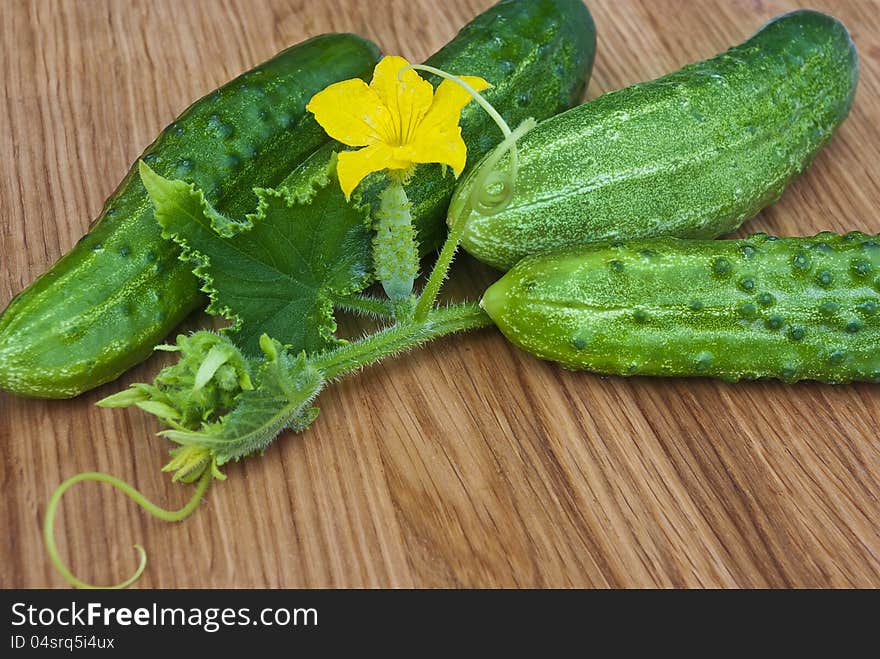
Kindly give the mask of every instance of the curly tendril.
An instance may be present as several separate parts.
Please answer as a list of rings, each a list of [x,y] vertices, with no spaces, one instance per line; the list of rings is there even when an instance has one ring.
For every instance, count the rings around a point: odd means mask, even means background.
[[[536,120],[528,118],[512,131],[507,123],[497,110],[478,92],[461,78],[429,65],[409,65],[398,72],[399,79],[405,71],[411,69],[427,72],[456,83],[469,93],[472,97],[494,121],[502,132],[504,138],[481,167],[469,197],[469,207],[483,215],[491,215],[502,211],[513,197],[515,181],[518,171],[518,158],[516,144],[519,139],[536,125]],[[495,168],[509,150],[511,157],[509,171],[499,171]]]
[[[518,158],[516,144],[521,137],[535,126],[537,122],[530,117],[524,121],[512,132],[505,136],[504,140],[496,147],[479,169],[469,196],[468,207],[484,216],[494,215],[505,209],[513,197],[516,176],[518,172]],[[509,151],[511,158],[509,171],[497,170],[498,165],[501,160]]]
[[[46,512],[43,533],[48,554],[53,565],[69,584],[79,589],[123,589],[137,581],[145,570],[147,559],[146,552],[140,544],[133,545],[139,555],[139,565],[133,574],[122,582],[108,586],[99,586],[87,583],[77,578],[60,557],[55,540],[54,522],[57,509],[63,494],[72,486],[83,481],[94,481],[108,484],[120,491],[151,515],[165,521],[174,522],[183,520],[193,512],[203,497],[216,471],[213,466],[205,469],[190,500],[180,510],[166,510],[149,501],[144,495],[127,483],[111,475],[99,472],[87,472],[78,474],[66,480],[57,487],[49,501]]]

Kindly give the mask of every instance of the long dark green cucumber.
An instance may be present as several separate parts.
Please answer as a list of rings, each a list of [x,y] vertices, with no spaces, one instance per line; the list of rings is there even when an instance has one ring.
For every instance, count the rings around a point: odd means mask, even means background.
[[[179,261],[177,247],[161,238],[152,207],[135,168],[129,172],[87,234],[76,247],[12,301],[0,319],[0,388],[19,394],[51,398],[70,397],[111,380],[147,357],[162,338],[202,301],[190,265]],[[196,102],[168,127],[141,157],[163,176],[186,179],[200,186],[218,209],[235,216],[251,210],[255,202],[253,186],[274,186],[328,138],[304,107],[313,94],[335,81],[370,74],[380,54],[374,44],[355,35],[327,34],[294,46]]]
[[[541,123],[519,142],[520,168],[512,201],[503,211],[487,217],[473,211],[468,218],[462,244],[473,256],[500,269],[507,269],[524,256],[564,246],[596,241],[661,236],[708,238],[728,233],[778,199],[789,182],[802,172],[849,112],[858,79],[857,53],[845,27],[833,18],[813,11],[798,11],[774,19],[749,40],[708,61],[692,64],[663,78],[616,91]],[[478,165],[460,185],[455,198],[466,198],[480,170]]]
[[[503,0],[467,24],[453,40],[425,62],[455,75],[480,75],[494,86],[483,94],[513,127],[530,116],[539,120],[552,116],[579,103],[592,70],[596,41],[594,21],[582,0]],[[455,185],[455,180],[451,173],[443,177],[440,165],[421,165],[406,187],[422,255],[435,250],[445,237],[445,216]],[[488,115],[475,103],[469,103],[461,114],[462,135],[468,147],[468,167],[476,162],[501,140],[500,131]],[[334,152],[346,149],[343,145],[333,142],[318,150],[291,178],[291,186],[297,180],[308,180],[314,171],[326,171],[328,161]],[[373,174],[359,186],[365,200],[377,209],[379,194],[388,182],[385,175]],[[436,87],[440,79],[426,76]]]
[[[511,342],[533,354],[574,369],[621,375],[712,376],[728,380],[778,378],[788,382],[807,379],[836,383],[859,381],[880,382],[880,236],[852,233],[842,236],[825,232],[809,238],[773,238],[761,233],[742,240],[687,240],[665,238],[581,247],[526,258],[486,291],[481,304]]]

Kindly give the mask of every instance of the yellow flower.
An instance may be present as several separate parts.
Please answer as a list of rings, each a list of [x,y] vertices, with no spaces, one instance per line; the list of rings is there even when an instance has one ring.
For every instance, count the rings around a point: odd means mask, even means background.
[[[441,163],[451,167],[457,177],[463,169],[466,159],[466,147],[458,124],[461,110],[471,99],[470,94],[460,85],[448,80],[442,82],[435,93],[431,84],[410,68],[398,77],[399,72],[410,65],[403,57],[386,56],[375,67],[373,78],[369,85],[358,79],[347,80],[331,85],[313,97],[307,107],[330,137],[349,146],[365,148],[340,153],[337,169],[340,184],[347,197],[369,173],[385,170],[406,172],[418,163]],[[460,76],[462,80],[478,92],[490,86],[484,79],[473,76]]]

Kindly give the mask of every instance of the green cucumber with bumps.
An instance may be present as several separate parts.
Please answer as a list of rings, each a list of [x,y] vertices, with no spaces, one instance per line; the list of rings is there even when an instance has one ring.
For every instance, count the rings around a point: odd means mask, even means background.
[[[780,197],[786,186],[808,166],[816,152],[827,142],[850,110],[858,80],[858,56],[846,28],[834,18],[814,11],[797,11],[773,19],[749,40],[712,59],[689,65],[671,75],[610,93],[539,124],[518,142],[519,169],[510,203],[496,214],[468,213],[461,243],[471,255],[504,271],[525,256],[561,247],[599,241],[653,237],[712,238],[732,231]],[[458,187],[453,204],[463,204],[483,172],[478,164]],[[509,157],[500,162],[498,169],[509,168]]]
[[[504,0],[491,7],[464,27],[455,38],[424,62],[454,75],[478,75],[493,84],[482,95],[496,108],[512,127],[529,117],[542,120],[579,104],[592,71],[596,45],[595,27],[591,14],[581,0]],[[440,165],[420,165],[406,187],[421,255],[434,251],[446,236],[445,217],[455,186],[455,178],[450,174],[444,175]],[[501,135],[495,123],[477,103],[471,102],[461,111],[462,136],[468,148],[467,168],[477,162],[500,141]],[[317,172],[324,172],[334,153],[348,148],[335,141],[319,149],[293,176],[291,180],[309,180]],[[377,210],[379,206],[379,196],[388,183],[384,174],[372,174],[359,187],[363,200]],[[440,81],[436,76],[425,75],[436,86]]]
[[[710,376],[729,380],[776,378],[789,382],[812,380],[834,383],[857,381],[880,382],[880,237],[855,232],[841,236],[826,232],[807,238],[775,238],[761,233],[742,240],[691,240],[663,238],[583,246],[533,256],[522,260],[484,293],[482,306],[511,342],[536,356],[572,368],[613,375]]]
[[[0,388],[17,394],[47,398],[71,397],[111,380],[150,355],[155,345],[203,300],[189,264],[179,261],[177,246],[162,238],[145,190],[134,166],[108,201],[87,235],[49,270],[12,300],[0,319]],[[304,107],[314,93],[339,80],[369,76],[380,54],[376,45],[352,34],[326,34],[291,47],[193,104],[161,133],[141,157],[159,174],[195,182],[220,211],[236,216],[251,210],[255,202],[253,187],[276,185],[328,138]]]

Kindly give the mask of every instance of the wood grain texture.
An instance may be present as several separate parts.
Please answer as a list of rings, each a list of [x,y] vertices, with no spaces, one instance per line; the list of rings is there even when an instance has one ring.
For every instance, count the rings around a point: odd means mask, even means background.
[[[322,414],[306,435],[282,437],[260,458],[233,465],[189,521],[172,525],[152,520],[107,487],[88,483],[69,493],[57,525],[61,551],[81,578],[101,582],[117,581],[137,564],[131,545],[142,541],[151,556],[141,587],[571,587],[811,587],[880,586],[880,387],[854,386],[603,378],[567,372],[518,352],[492,330],[445,340],[332,387],[320,399]],[[73,245],[142,148],[189,102],[288,45],[325,30],[362,32],[388,51],[421,60],[444,43],[489,0],[323,1],[0,1],[0,307]],[[64,585],[47,562],[40,538],[41,518],[52,489],[64,478],[82,470],[106,470],[131,482],[160,504],[178,505],[189,493],[160,472],[168,447],[153,435],[158,426],[142,412],[97,409],[92,403],[131,382],[151,379],[162,363],[154,358],[116,382],[72,401],[32,401],[0,393],[0,539],[0,586],[21,588]],[[868,0],[810,0],[809,5],[839,16],[853,32],[862,60],[860,87],[851,117],[811,169],[776,204],[747,227],[783,235],[807,234],[821,229],[879,231],[880,173],[880,3]],[[592,1],[600,46],[589,96],[663,74],[741,41],[772,16],[802,4],[793,0]],[[452,281],[454,295],[475,297],[497,275],[464,257]]]

